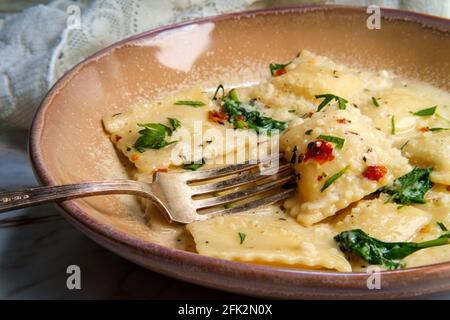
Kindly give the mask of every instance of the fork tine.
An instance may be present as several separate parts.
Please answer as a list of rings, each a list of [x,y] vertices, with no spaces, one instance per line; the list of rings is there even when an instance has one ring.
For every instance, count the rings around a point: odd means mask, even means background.
[[[295,187],[291,187],[293,188],[283,190],[282,192],[276,193],[270,196],[265,197],[254,200],[243,204],[237,205],[233,207],[228,209],[224,209],[205,214],[201,214],[198,216],[202,216],[202,221],[218,215],[225,215],[244,212],[259,207],[267,205],[278,202],[278,201],[286,199],[291,196],[295,194]]]
[[[237,173],[257,167],[261,164],[273,160],[280,159],[283,155],[279,153],[257,161],[251,160],[239,164],[229,165],[221,168],[198,171],[188,172],[190,173],[185,173],[188,177],[187,182],[190,182],[216,178],[235,173]]]
[[[190,187],[192,188],[193,195],[197,195],[214,192],[218,191],[225,190],[243,185],[261,180],[271,176],[266,175],[262,175],[259,171],[255,173],[243,174],[233,178],[213,183],[194,186]],[[290,169],[291,167],[290,163],[287,163],[280,165],[278,169],[278,173],[280,173]]]
[[[261,185],[256,186],[236,192],[217,197],[206,199],[198,200],[194,200],[194,206],[198,209],[205,208],[228,203],[253,196],[273,189],[282,186],[282,185],[295,179],[295,176],[289,171],[285,171],[278,174],[271,176],[275,180]]]

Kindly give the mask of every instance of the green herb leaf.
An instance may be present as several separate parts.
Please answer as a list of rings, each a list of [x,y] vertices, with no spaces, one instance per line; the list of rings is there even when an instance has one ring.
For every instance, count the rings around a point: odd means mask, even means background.
[[[218,87],[217,87],[212,100],[217,100],[217,95],[220,89],[221,91],[222,89],[222,100],[225,96],[225,90],[223,85],[221,84],[220,83]]]
[[[432,168],[428,168],[424,169],[416,167],[409,173],[395,180],[392,185],[384,187],[379,191],[386,193],[390,195],[389,201],[391,201],[399,204],[408,205],[412,203],[425,203],[425,199],[424,197],[426,193],[433,186],[429,178]]]
[[[286,64],[280,64],[272,63],[269,65],[270,71],[272,76],[276,75],[277,71],[280,70],[285,70],[285,68],[292,62],[290,62]]]
[[[337,100],[338,102],[338,109],[345,110],[346,108],[346,104],[348,101],[340,97],[339,96]]]
[[[193,162],[189,164],[185,164],[181,167],[184,169],[194,171],[198,170],[200,168],[206,164],[205,158],[204,160],[202,157],[201,162]]]
[[[295,109],[291,109],[287,111],[290,113],[294,113],[297,111]]]
[[[446,226],[441,222],[437,222],[438,225],[443,232],[447,232],[448,230]]]
[[[391,118],[391,134],[394,135],[396,134],[396,132],[395,119],[393,115]]]
[[[378,101],[375,97],[372,97],[371,99],[374,106],[378,108],[379,106],[380,108],[380,105]]]
[[[168,118],[168,119],[173,131],[174,131],[180,127],[181,127],[181,123],[178,119],[172,118]]]
[[[310,129],[306,131],[305,130],[305,135],[311,135],[313,130],[314,129]]]
[[[349,166],[346,166],[346,167],[326,180],[323,186],[320,190],[320,192],[322,192],[324,191],[333,183],[339,178],[348,170]]]
[[[233,88],[228,94],[221,99],[220,104],[222,110],[228,117],[228,122],[232,124],[235,129],[251,129],[259,133],[263,131],[270,135],[276,130],[281,132],[287,128],[287,122],[279,121],[263,115],[258,105],[256,100],[252,100],[247,103],[240,102],[238,96]]]
[[[205,103],[201,101],[185,100],[179,100],[173,103],[176,105],[183,105],[195,107],[200,107],[205,105]]]
[[[430,116],[434,114],[437,108],[437,106],[436,106],[429,108],[418,111],[413,113],[413,115],[420,116]]]
[[[404,148],[408,145],[409,141],[409,140],[405,142],[400,148],[400,149],[402,152]]]
[[[428,130],[432,132],[444,131],[445,130],[450,130],[450,128],[429,128]]]
[[[445,245],[450,243],[450,233],[446,232],[436,239],[419,243],[409,242],[394,242],[390,243],[381,241],[368,235],[363,231],[358,229],[343,232],[334,237],[340,248],[343,252],[348,253],[355,254],[369,263],[375,265],[383,265],[390,269],[395,269],[406,266],[402,260],[402,259],[419,250],[426,248]]]
[[[317,112],[321,111],[321,110],[334,100],[338,103],[338,108],[342,110],[346,109],[346,105],[348,102],[347,100],[341,97],[331,94],[322,94],[320,95],[316,95],[315,98],[318,99],[324,99],[318,107]]]
[[[245,233],[239,232],[238,234],[239,236],[241,246],[242,245],[246,238],[246,234]]]
[[[172,129],[162,124],[158,123],[149,123],[145,124],[137,124],[140,126],[145,128],[139,131],[140,136],[135,142],[134,147],[137,151],[141,153],[146,151],[146,149],[160,149],[177,142],[178,141],[172,141],[170,142],[166,141],[166,136],[171,136],[173,131]]]
[[[332,143],[335,144],[337,149],[342,149],[344,145],[345,141],[345,139],[333,136],[325,135],[321,135],[317,137],[317,139],[321,139]]]

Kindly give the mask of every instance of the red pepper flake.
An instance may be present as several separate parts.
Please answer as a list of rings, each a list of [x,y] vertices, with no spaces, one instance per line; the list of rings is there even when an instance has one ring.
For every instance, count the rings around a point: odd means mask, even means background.
[[[321,181],[323,178],[323,176],[321,175],[317,177],[317,181]]]
[[[320,165],[328,161],[332,161],[334,159],[333,150],[333,144],[329,142],[320,139],[313,142],[310,142],[307,146],[307,151],[304,159],[307,161],[310,159],[317,161]]]
[[[121,136],[117,135],[115,137],[115,141],[117,142],[121,140],[123,138]]]
[[[228,115],[221,111],[209,111],[208,116],[208,118],[210,121],[219,123],[223,125],[228,119]]]
[[[158,168],[154,168],[152,172],[154,173],[159,172],[168,172],[168,168],[164,167],[156,167]]]
[[[244,115],[236,115],[235,118],[237,121],[245,121],[246,119]]]
[[[339,119],[337,119],[337,122],[341,124],[347,124],[349,121],[347,119],[343,118]]]
[[[369,166],[364,170],[363,175],[364,177],[370,180],[377,181],[378,181],[386,175],[387,171],[388,171],[386,167],[382,166]]]
[[[425,132],[429,132],[429,127],[423,127],[419,129],[420,131]]]
[[[287,73],[287,70],[283,68],[284,69],[279,69],[274,72],[273,75],[274,77],[283,75],[283,74]]]

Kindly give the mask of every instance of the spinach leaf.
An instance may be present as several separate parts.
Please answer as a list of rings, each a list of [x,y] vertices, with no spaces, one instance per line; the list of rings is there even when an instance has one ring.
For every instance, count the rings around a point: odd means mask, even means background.
[[[166,136],[171,136],[174,130],[169,127],[159,123],[149,123],[145,124],[137,124],[140,126],[145,128],[139,131],[140,136],[135,142],[134,147],[138,152],[142,153],[146,151],[146,149],[160,149],[177,142],[178,141],[166,141]]]
[[[345,253],[355,254],[369,263],[375,265],[383,265],[390,269],[395,269],[406,266],[402,260],[402,259],[419,250],[426,248],[450,244],[450,232],[446,232],[436,239],[419,243],[411,242],[394,242],[390,243],[381,241],[368,235],[363,231],[359,229],[355,229],[353,230],[345,231],[339,234],[334,237],[340,248]]]
[[[201,162],[193,162],[189,164],[185,164],[181,167],[184,169],[194,171],[198,170],[200,168],[205,165],[206,162],[205,159],[202,158]]]
[[[282,131],[287,128],[287,122],[275,120],[264,115],[257,104],[256,100],[251,100],[246,103],[239,101],[239,98],[235,89],[233,89],[219,101],[222,110],[228,117],[227,121],[232,124],[235,129],[251,129],[258,133],[265,131],[270,136],[275,130]]]
[[[390,199],[389,200],[399,204],[406,205],[413,203],[425,203],[424,197],[427,191],[432,188],[432,183],[429,178],[432,168],[427,168],[423,169],[421,168],[415,167],[411,172],[395,180],[392,185],[382,188],[381,191],[390,195]]]

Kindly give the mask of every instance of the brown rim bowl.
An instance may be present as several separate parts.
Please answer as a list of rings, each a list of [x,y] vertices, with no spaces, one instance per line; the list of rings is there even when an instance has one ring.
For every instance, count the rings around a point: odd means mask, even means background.
[[[127,171],[100,124],[102,116],[122,111],[141,98],[149,98],[196,84],[213,87],[220,83],[232,85],[259,80],[267,71],[267,63],[288,61],[304,48],[345,63],[369,69],[389,69],[401,75],[426,81],[450,91],[448,76],[450,72],[450,20],[408,12],[383,9],[381,30],[369,30],[366,26],[367,14],[365,8],[308,5],[299,7],[255,11],[224,15],[161,28],[140,34],[119,42],[86,59],[64,75],[53,87],[42,102],[33,122],[30,140],[30,155],[36,175],[44,185],[49,185],[116,178],[127,178]],[[59,203],[63,216],[92,239],[113,252],[148,269],[179,279],[209,287],[252,296],[282,298],[399,298],[450,290],[450,262],[396,271],[382,272],[382,290],[367,290],[367,274],[301,270],[254,265],[218,259],[170,248],[157,240],[156,234],[168,230],[152,230],[147,227],[136,199],[126,196],[103,196]]]

